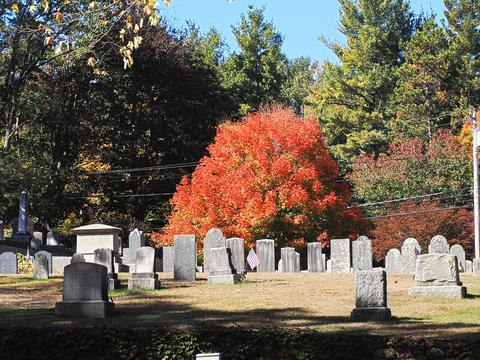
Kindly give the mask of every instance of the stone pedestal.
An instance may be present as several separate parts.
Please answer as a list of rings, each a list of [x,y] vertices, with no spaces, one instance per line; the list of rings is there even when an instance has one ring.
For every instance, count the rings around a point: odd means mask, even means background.
[[[133,273],[131,278],[128,281],[128,290],[154,290],[160,288],[160,283],[158,279],[158,275],[154,273]]]
[[[234,284],[239,282],[240,280],[240,275],[236,274],[231,274],[227,275],[209,275],[208,278],[208,283],[211,284]]]
[[[433,297],[456,298],[465,298],[467,295],[467,290],[465,286],[419,286],[408,289],[409,295],[418,296]]]
[[[231,252],[230,248],[224,247],[220,247],[216,248],[212,248],[210,252],[210,269],[208,277],[208,284],[232,284],[236,283],[240,281],[240,276],[236,272],[233,266],[231,256]]]
[[[110,316],[113,314],[115,307],[114,303],[106,301],[98,301],[93,300],[89,301],[63,301],[55,303],[55,315],[73,318],[105,318]]]
[[[357,308],[353,309],[350,316],[350,320],[356,322],[376,321],[380,322],[387,321],[391,320],[391,309],[384,307],[373,307],[369,308]]]

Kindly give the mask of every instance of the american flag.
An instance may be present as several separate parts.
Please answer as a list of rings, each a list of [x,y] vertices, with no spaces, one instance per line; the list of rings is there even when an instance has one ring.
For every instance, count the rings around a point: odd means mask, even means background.
[[[247,261],[249,265],[252,270],[259,265],[260,261],[256,253],[255,253],[254,249],[250,249],[249,253],[247,257]]]

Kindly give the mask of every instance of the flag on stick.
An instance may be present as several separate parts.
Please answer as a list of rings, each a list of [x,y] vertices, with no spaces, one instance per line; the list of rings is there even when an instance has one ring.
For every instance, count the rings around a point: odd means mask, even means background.
[[[260,261],[258,257],[253,248],[252,249],[251,248],[247,257],[247,261],[249,265],[252,270],[259,265]]]

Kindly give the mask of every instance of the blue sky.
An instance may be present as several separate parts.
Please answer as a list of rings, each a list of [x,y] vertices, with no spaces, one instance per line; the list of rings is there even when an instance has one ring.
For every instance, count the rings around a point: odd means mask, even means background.
[[[234,0],[231,4],[224,0],[172,0],[170,7],[161,6],[161,13],[168,23],[176,27],[183,27],[187,20],[193,20],[200,28],[202,32],[206,32],[212,26],[218,29],[225,38],[231,49],[235,49],[235,43],[231,30],[231,25],[237,24],[240,20],[240,14],[247,12],[250,4],[259,7],[265,6],[265,15],[267,20],[272,20],[277,29],[284,37],[283,50],[290,59],[300,56],[308,56],[315,60],[327,60],[336,61],[335,56],[318,39],[321,34],[325,35],[332,40],[342,41],[344,37],[338,32],[339,14],[338,0]],[[416,11],[435,12],[440,18],[443,14],[443,0],[411,0],[411,6]]]

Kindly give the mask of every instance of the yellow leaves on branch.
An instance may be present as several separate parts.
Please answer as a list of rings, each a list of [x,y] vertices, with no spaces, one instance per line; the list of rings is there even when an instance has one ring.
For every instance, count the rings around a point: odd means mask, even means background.
[[[19,11],[19,9],[18,4],[15,3],[11,5],[11,9],[14,13],[18,13]]]
[[[55,19],[59,25],[60,24],[61,24],[63,16],[61,15],[63,14],[57,11],[55,14]]]
[[[96,58],[94,57],[89,57],[87,61],[87,64],[88,66],[93,68],[97,63],[98,62]]]
[[[132,51],[128,47],[124,46],[121,48],[120,49],[120,53],[123,58],[124,64],[124,69],[132,67],[133,63]]]

